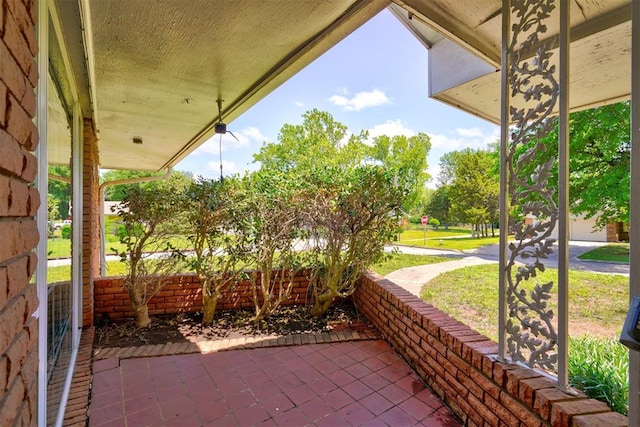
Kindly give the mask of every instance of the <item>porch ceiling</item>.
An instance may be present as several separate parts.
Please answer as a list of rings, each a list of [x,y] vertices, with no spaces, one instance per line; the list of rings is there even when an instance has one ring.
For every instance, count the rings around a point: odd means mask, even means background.
[[[50,37],[53,76],[64,76],[62,68],[72,71],[75,81],[66,83],[62,77],[56,84],[64,104],[70,106],[70,86],[75,86],[85,116],[93,116],[97,127],[102,168],[159,170],[177,163],[213,134],[213,126],[218,119],[216,100],[223,99],[222,119],[228,124],[289,78],[387,6],[429,50],[429,96],[499,124],[500,109],[501,0],[391,0],[245,0],[238,2],[223,0],[191,0],[188,5],[175,0],[52,0],[55,34]],[[570,0],[572,37],[571,58],[571,109],[581,109],[628,98],[630,85],[630,0]],[[67,163],[69,151],[52,149],[49,154],[51,163]],[[558,27],[551,19],[546,37],[550,39],[557,35]],[[133,144],[134,137],[142,139],[143,145]]]
[[[451,105],[496,123],[500,121],[500,95],[501,17],[502,0],[475,0],[471,2],[463,2],[456,0],[395,0],[391,10],[420,41],[430,50],[429,61],[430,96]],[[577,110],[628,99],[630,91],[631,0],[571,0],[571,30],[570,109]],[[546,41],[558,36],[558,7],[548,23],[548,32],[541,36]]]
[[[216,99],[223,100],[222,119],[229,123],[305,66],[314,60],[389,4],[389,0],[247,0],[239,1],[217,0],[191,0],[187,2],[168,0],[77,0],[55,0],[55,5],[71,62],[85,116],[92,114],[98,129],[100,160],[102,168],[158,170],[175,164],[213,134],[213,125],[218,119]],[[142,139],[143,144],[133,144],[133,137]],[[59,65],[64,61],[51,61]]]

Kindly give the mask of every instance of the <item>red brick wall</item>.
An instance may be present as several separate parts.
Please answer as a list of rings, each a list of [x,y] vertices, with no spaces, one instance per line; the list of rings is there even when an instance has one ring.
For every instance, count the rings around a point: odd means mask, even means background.
[[[82,263],[83,327],[93,326],[94,313],[93,308],[93,279],[99,275],[99,247],[100,243],[99,208],[99,174],[98,169],[99,163],[98,144],[93,122],[89,119],[84,119],[83,128],[83,210],[82,214],[83,228],[82,248],[83,252]]]
[[[38,191],[29,186],[35,179],[37,168],[36,159],[32,152],[38,146],[38,132],[33,122],[36,106],[34,89],[38,78],[37,68],[34,57],[37,53],[37,41],[35,33],[36,10],[33,0],[0,0],[0,237],[2,241],[0,248],[0,425],[36,425],[37,408],[38,333],[37,322],[33,316],[38,304],[36,289],[29,281],[36,268],[36,258],[32,251],[38,243],[39,237],[34,217],[40,202]]]
[[[201,288],[197,277],[191,273],[186,275],[175,276],[172,283],[164,287],[149,303],[149,315],[173,314],[187,312],[196,312],[202,310]],[[121,277],[99,278],[94,280],[95,321],[106,319],[117,320],[134,317],[134,313],[131,311],[127,294],[123,287],[123,279]],[[253,300],[251,288],[249,281],[243,281],[234,287],[231,291],[223,292],[224,296],[218,301],[217,310],[246,309],[253,309]],[[296,276],[292,296],[282,305],[305,304],[308,287],[308,280],[304,273],[300,273]]]
[[[539,426],[543,425],[564,426],[572,425],[589,426],[626,426],[628,422],[626,417],[611,411],[604,403],[590,399],[580,392],[576,397],[565,393],[554,387],[555,382],[533,370],[515,364],[503,363],[497,360],[497,344],[386,279],[372,273],[363,276],[354,295],[354,301],[360,312],[378,328],[385,338],[468,426]]]

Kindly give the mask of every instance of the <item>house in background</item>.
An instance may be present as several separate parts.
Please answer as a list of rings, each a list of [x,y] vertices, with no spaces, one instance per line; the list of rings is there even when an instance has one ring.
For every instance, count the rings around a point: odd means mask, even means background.
[[[569,218],[568,229],[569,240],[599,242],[628,242],[629,238],[628,229],[628,225],[622,222],[610,223],[604,228],[601,229],[597,227],[595,218],[586,218],[583,216],[570,214]],[[532,215],[527,215],[524,223],[531,224],[536,223],[536,217]],[[554,229],[550,237],[557,240],[558,238],[558,230]]]
[[[93,326],[93,280],[99,276],[100,212],[98,168],[166,171],[214,134],[219,117],[228,123],[387,6],[429,50],[429,96],[503,126],[501,88],[502,6],[525,1],[481,0],[466,2],[446,0],[285,0],[257,1],[191,0],[188,5],[171,0],[0,0],[0,238],[0,323],[0,425],[61,425],[66,417],[76,416],[67,404],[82,331]],[[572,14],[548,27],[551,43],[566,22],[572,31],[571,110],[627,99],[630,95],[631,15],[640,16],[640,4],[626,0],[594,0],[585,4],[571,0]],[[73,218],[72,267],[68,280],[47,283],[47,168],[50,164],[71,166]],[[630,422],[639,425],[637,383],[632,380]],[[640,283],[640,272],[632,256],[631,283]],[[631,224],[640,224],[640,212],[633,208]],[[638,358],[631,354],[633,374],[637,376]],[[631,99],[634,111],[640,108],[640,100]],[[631,295],[640,294],[637,288],[630,286]]]

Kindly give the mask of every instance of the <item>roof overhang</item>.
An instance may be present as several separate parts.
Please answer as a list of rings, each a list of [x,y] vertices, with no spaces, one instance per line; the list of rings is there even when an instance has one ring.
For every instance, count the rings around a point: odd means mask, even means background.
[[[54,0],[52,7],[51,63],[53,77],[63,76],[61,69],[74,76],[72,84],[61,77],[56,85],[69,104],[75,90],[84,115],[93,119],[98,135],[101,167],[112,169],[158,170],[174,165],[214,134],[214,124],[219,120],[217,100],[222,100],[221,118],[228,124],[285,81],[363,24],[389,4],[389,0],[247,0],[239,1],[217,0],[193,0],[186,2],[171,0]],[[65,163],[68,159],[68,151],[51,148],[51,163]],[[134,138],[142,140],[142,144],[133,144]]]
[[[502,0],[476,0],[469,2],[453,0],[397,0],[390,8],[394,14],[429,50],[429,96],[498,124],[500,120],[500,79]],[[571,1],[570,91],[570,110],[589,108],[628,99],[630,95],[631,0],[593,0],[586,2]],[[548,32],[542,36],[553,43],[558,34],[558,7],[548,22]],[[552,61],[558,61],[556,42]],[[523,57],[532,56],[532,52],[522,52]]]

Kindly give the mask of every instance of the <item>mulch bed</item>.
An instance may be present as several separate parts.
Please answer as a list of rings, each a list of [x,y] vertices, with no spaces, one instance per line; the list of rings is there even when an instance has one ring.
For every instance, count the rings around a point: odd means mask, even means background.
[[[252,336],[285,335],[300,333],[315,333],[335,331],[347,328],[361,330],[373,328],[366,318],[359,315],[351,300],[346,299],[333,304],[328,313],[320,318],[310,316],[308,306],[281,306],[276,313],[256,325],[251,320],[254,312],[246,310],[217,311],[213,325],[202,325],[202,313],[187,313],[152,317],[151,326],[144,328],[136,328],[133,319],[119,323],[109,322],[95,326],[94,348],[127,347],[172,343],[207,341],[228,338],[238,338]]]

